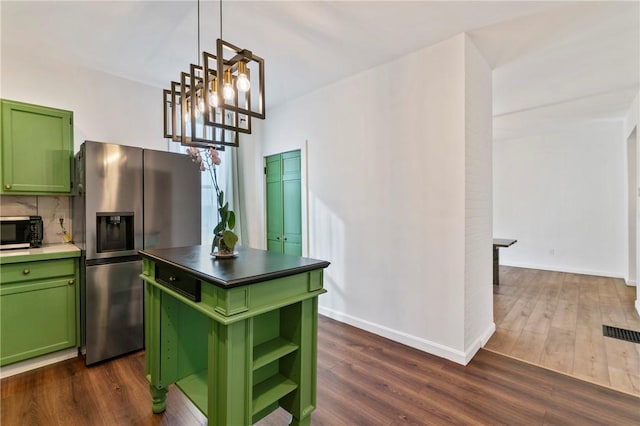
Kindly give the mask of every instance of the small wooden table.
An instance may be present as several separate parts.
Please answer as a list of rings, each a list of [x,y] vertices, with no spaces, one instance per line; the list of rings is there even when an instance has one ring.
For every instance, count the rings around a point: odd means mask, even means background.
[[[498,239],[494,238],[493,241],[493,285],[499,285],[499,248],[509,247],[518,241],[514,239]]]

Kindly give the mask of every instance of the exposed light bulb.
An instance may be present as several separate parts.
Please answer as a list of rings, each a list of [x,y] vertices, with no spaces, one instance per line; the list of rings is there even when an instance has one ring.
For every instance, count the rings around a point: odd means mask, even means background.
[[[209,92],[209,105],[214,108],[217,108],[218,106],[218,96],[217,92]]]
[[[184,118],[185,122],[189,122],[191,118],[191,116],[190,112],[188,108],[185,108]]]
[[[198,109],[197,113],[198,115],[204,112],[205,107],[204,102],[204,101],[201,97],[198,102]]]
[[[217,79],[214,78],[211,83],[211,89],[209,92],[209,105],[214,108],[217,108],[219,104],[218,102],[217,83]]]
[[[250,82],[246,74],[239,74],[236,84],[238,91],[242,92],[246,92],[249,91],[250,87]]]
[[[236,86],[239,92],[245,92],[249,91],[250,87],[250,81],[247,75],[246,62],[238,62],[238,75],[237,79]]]
[[[223,97],[226,101],[233,101],[235,94],[232,84],[231,70],[226,70],[224,73]]]
[[[230,84],[225,83],[223,90],[223,96],[226,101],[232,101],[234,98],[235,92],[233,89],[232,85]]]

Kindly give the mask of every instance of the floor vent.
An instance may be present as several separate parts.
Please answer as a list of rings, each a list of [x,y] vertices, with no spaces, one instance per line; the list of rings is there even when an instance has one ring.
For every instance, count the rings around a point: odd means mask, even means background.
[[[640,344],[640,332],[638,331],[624,329],[610,326],[606,325],[603,325],[603,335],[605,336]]]

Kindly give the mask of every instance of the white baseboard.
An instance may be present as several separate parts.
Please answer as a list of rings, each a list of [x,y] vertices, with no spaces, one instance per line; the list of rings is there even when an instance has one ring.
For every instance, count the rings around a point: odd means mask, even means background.
[[[78,350],[76,347],[48,354],[35,358],[0,367],[0,378],[4,378],[38,368],[65,360],[74,358],[78,356]]]
[[[495,330],[495,324],[492,323],[488,330],[473,344],[471,349],[465,352],[434,342],[377,324],[340,312],[324,307],[319,307],[319,313],[333,319],[353,326],[394,341],[463,365],[466,365],[480,348],[486,343]]]
[[[635,302],[635,308],[639,316],[640,314],[640,297],[638,297]]]
[[[559,272],[571,273],[587,275],[598,276],[622,279],[626,281],[626,277],[623,275],[610,272],[606,272],[594,270],[588,270],[584,269],[560,266],[552,265],[554,266],[536,264],[532,264],[517,262],[508,262],[502,263],[501,261],[500,266],[505,266],[525,268]]]
[[[636,281],[633,280],[629,280],[625,279],[625,284],[628,286],[634,287],[638,285],[637,284]]]

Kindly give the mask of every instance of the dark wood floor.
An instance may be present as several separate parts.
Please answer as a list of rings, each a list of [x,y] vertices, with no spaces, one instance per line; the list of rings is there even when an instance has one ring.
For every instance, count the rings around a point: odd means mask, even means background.
[[[640,425],[640,398],[617,392],[487,351],[481,350],[466,367],[418,351],[321,316],[319,335],[317,408],[311,417],[314,425],[341,425],[458,424],[507,425],[554,424],[588,425],[595,424],[620,425]],[[1,426],[28,425],[204,425],[207,421],[177,389],[170,388],[167,411],[160,415],[152,415],[148,388],[144,376],[144,353],[140,352],[87,369],[80,360],[71,360],[4,379],[0,383],[1,389],[0,422]],[[260,425],[286,425],[289,417],[282,410],[262,420]]]

